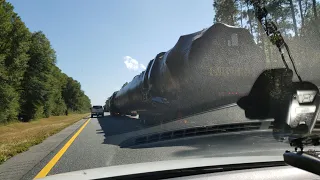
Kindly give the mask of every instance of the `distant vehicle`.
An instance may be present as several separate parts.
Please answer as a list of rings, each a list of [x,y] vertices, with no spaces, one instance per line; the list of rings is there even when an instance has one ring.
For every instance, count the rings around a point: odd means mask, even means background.
[[[104,117],[104,110],[103,106],[99,105],[95,106],[94,105],[91,109],[91,118],[93,118],[94,114],[97,118],[99,116]]]

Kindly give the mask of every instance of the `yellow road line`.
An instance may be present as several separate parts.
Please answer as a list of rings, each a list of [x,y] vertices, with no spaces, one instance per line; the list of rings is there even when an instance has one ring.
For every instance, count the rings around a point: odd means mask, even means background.
[[[91,119],[90,117],[81,127],[72,137],[62,148],[49,162],[37,175],[35,178],[35,179],[40,178],[42,178],[46,176],[54,166],[59,160],[66,151],[77,137],[89,122]]]

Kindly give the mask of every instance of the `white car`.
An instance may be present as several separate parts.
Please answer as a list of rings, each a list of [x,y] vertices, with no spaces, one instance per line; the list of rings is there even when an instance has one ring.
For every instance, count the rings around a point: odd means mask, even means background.
[[[94,105],[91,109],[91,118],[93,118],[94,114],[97,118],[99,116],[104,117],[104,110],[103,106],[99,105],[95,106]]]

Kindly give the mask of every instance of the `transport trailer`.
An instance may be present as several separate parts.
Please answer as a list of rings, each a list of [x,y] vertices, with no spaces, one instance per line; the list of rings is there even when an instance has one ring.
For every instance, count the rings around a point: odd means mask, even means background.
[[[110,111],[111,115],[118,115],[127,114],[134,111],[144,120],[149,124],[157,124],[215,108],[236,102],[241,97],[245,95],[249,92],[257,77],[267,68],[265,55],[262,50],[256,43],[253,37],[247,29],[230,26],[221,23],[217,23],[208,28],[192,34],[181,36],[173,48],[168,51],[157,54],[155,58],[150,61],[145,71],[134,77],[132,81],[118,91],[114,92],[110,99]],[[279,60],[278,63],[273,63],[273,67],[283,67],[283,63]],[[306,74],[301,72],[301,75]]]

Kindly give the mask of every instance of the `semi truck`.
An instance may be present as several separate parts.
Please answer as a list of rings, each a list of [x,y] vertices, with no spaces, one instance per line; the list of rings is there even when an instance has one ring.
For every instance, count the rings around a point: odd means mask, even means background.
[[[220,23],[217,23],[206,29],[190,34],[181,36],[171,50],[157,54],[148,64],[146,70],[135,76],[128,84],[112,94],[109,102],[110,114],[113,116],[129,114],[132,112],[139,114],[139,118],[143,120],[148,124],[157,124],[181,118],[197,113],[220,107],[231,103],[235,103],[241,97],[248,94],[257,77],[267,68],[265,54],[262,49],[258,46],[253,37],[247,29],[235,27]],[[283,67],[283,63],[280,61],[272,63],[273,67]]]

